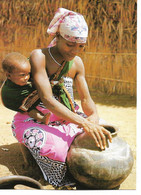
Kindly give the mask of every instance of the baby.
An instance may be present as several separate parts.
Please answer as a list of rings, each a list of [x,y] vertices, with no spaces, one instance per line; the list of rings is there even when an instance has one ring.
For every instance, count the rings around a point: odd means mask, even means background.
[[[7,79],[6,80],[2,86],[1,94],[3,105],[9,109],[20,112],[28,112],[29,116],[42,123],[47,124],[49,123],[50,116],[51,114],[50,112],[46,114],[41,113],[36,107],[41,101],[39,98],[37,90],[35,88],[31,82],[29,82],[31,69],[30,63],[26,57],[17,52],[13,52],[8,54],[5,58],[2,63],[2,67],[4,71],[6,74]]]

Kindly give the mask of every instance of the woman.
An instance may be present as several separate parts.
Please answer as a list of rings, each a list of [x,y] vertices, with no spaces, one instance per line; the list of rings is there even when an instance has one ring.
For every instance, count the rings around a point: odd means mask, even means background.
[[[90,96],[85,78],[85,72],[83,63],[80,57],[76,55],[84,50],[88,34],[88,27],[82,15],[63,8],[59,8],[56,13],[47,30],[48,34],[56,36],[47,48],[34,50],[31,54],[30,59],[33,81],[38,91],[39,96],[45,107],[53,113],[54,120],[49,125],[37,124],[26,114],[21,114],[19,113],[15,116],[13,124],[13,131],[19,142],[23,143],[28,147],[43,173],[45,179],[52,185],[59,186],[67,184],[67,179],[66,174],[67,170],[66,161],[67,153],[71,144],[76,136],[83,132],[83,131],[93,137],[95,144],[103,150],[106,146],[106,135],[110,141],[112,140],[111,135],[106,129],[99,125],[99,119],[95,104]],[[79,114],[77,111],[77,107],[73,100],[73,96],[70,98],[68,91],[72,94],[72,84],[74,80],[80,97],[83,110],[85,114]],[[69,88],[67,92],[65,86]]]

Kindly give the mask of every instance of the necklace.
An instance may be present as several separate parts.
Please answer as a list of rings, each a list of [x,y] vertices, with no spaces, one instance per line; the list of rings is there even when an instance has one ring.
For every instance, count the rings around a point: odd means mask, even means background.
[[[48,49],[48,51],[50,56],[53,60],[54,62],[60,66],[63,66],[57,62],[52,55],[50,50],[50,46]]]

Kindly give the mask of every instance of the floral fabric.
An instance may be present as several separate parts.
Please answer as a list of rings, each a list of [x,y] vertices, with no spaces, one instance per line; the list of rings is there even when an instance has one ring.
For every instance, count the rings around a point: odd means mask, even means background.
[[[88,34],[88,27],[84,18],[81,14],[68,10],[63,8],[59,8],[56,13],[49,26],[47,30],[47,33],[51,35],[55,35],[58,31],[62,37],[71,42],[82,43],[86,43],[87,38]]]

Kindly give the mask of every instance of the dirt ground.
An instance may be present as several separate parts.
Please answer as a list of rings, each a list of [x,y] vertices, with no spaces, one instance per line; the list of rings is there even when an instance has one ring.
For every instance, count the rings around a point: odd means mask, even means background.
[[[119,127],[120,130],[118,134],[121,137],[130,145],[133,152],[134,159],[134,163],[133,168],[130,174],[124,182],[120,185],[120,190],[125,189],[136,189],[136,100],[134,97],[120,96],[110,95],[112,96],[105,95],[100,92],[96,93],[92,93],[92,96],[97,106],[100,117],[113,124]],[[13,137],[11,129],[11,122],[15,113],[15,112],[7,109],[0,103],[0,177],[11,175],[21,175],[28,176],[35,179],[41,183],[45,189],[55,189],[50,185],[44,181],[42,174],[37,165],[34,165],[34,168],[31,167],[25,168],[22,155],[20,149],[19,145],[16,139]],[[77,101],[80,105],[80,102],[76,95]]]

